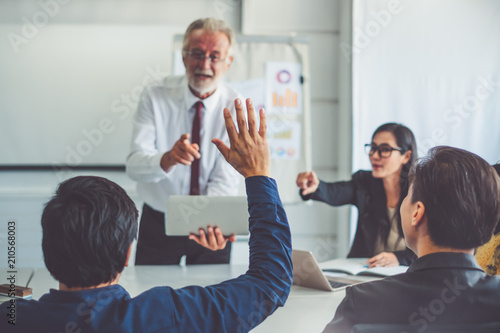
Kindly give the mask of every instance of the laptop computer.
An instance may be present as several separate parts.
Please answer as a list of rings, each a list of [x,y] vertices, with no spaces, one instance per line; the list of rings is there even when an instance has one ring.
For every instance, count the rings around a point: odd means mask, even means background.
[[[192,233],[198,234],[199,227],[206,230],[207,226],[218,226],[225,235],[229,235],[233,233],[237,235],[249,235],[248,225],[249,215],[248,211],[247,196],[169,196],[167,204],[167,211],[165,220],[166,232],[167,236],[186,236]]]
[[[345,289],[347,286],[359,283],[365,282],[365,281],[354,279],[349,276],[343,277],[344,276],[334,277],[325,275],[319,266],[312,252],[300,250],[292,250],[293,276],[293,284],[300,286],[316,289],[327,291],[336,291]]]

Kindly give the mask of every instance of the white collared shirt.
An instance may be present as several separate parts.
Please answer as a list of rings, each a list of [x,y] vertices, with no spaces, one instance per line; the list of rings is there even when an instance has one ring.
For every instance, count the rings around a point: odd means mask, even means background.
[[[193,105],[200,99],[191,93],[185,76],[169,76],[162,82],[153,84],[144,88],[133,122],[133,131],[131,147],[126,164],[126,171],[129,177],[138,182],[137,187],[138,193],[147,204],[156,210],[166,212],[167,199],[169,195],[189,195],[190,185],[191,166],[179,164],[174,166],[167,173],[159,165],[164,152],[170,151],[175,143],[183,134],[192,132],[192,124],[195,110]],[[242,97],[237,92],[225,83],[221,83],[214,93],[206,99],[201,100],[204,105],[202,112],[202,127],[200,135],[200,151],[201,155],[200,172],[200,194],[205,195],[236,195],[241,177],[225,160],[213,143],[211,143],[211,138],[219,138],[228,144],[228,140],[223,113],[225,107],[230,109],[235,120],[234,100]]]

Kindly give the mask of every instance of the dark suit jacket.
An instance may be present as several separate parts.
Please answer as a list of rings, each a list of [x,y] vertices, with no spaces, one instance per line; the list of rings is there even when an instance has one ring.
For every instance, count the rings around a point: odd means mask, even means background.
[[[500,276],[488,276],[478,265],[473,255],[461,253],[433,253],[417,259],[410,267],[406,273],[386,278],[382,280],[355,285],[346,289],[346,296],[337,309],[334,319],[327,326],[324,332],[333,332],[337,333],[350,332],[354,324],[365,323],[409,324],[417,329],[425,329],[429,324],[470,323],[476,323],[500,321]]]
[[[348,257],[371,257],[375,255],[375,250],[380,220],[384,219],[388,220],[385,190],[384,191],[382,179],[378,179],[373,177],[371,172],[362,170],[355,173],[350,181],[344,181],[332,183],[326,183],[321,180],[317,190],[312,194],[305,196],[301,195],[303,200],[311,199],[324,202],[333,206],[339,206],[349,204],[356,206],[359,212],[358,217],[358,222],[355,237]],[[411,264],[417,257],[411,250],[407,249],[406,251],[398,251],[394,252],[397,257],[400,264],[405,265]],[[402,190],[401,197],[404,198],[407,192],[406,184],[401,185]]]

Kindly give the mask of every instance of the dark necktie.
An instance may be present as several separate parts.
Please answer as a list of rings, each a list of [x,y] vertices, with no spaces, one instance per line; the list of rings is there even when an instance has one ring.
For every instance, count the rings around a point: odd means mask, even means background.
[[[197,144],[201,148],[200,138],[201,122],[201,112],[203,107],[203,103],[199,100],[195,105],[195,113],[193,121],[192,130],[191,142]],[[200,159],[196,159],[192,162],[191,169],[191,176],[190,191],[190,195],[200,195],[199,179],[200,173]]]

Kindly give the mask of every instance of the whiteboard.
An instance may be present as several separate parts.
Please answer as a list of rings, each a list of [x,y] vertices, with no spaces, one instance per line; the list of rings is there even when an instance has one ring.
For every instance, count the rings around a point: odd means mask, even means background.
[[[8,38],[0,38],[0,61],[2,72],[0,79],[0,166],[53,166],[62,164],[72,167],[88,165],[123,165],[128,152],[131,132],[131,120],[144,85],[152,80],[158,80],[170,73],[172,39],[175,33],[183,31],[186,27],[101,25],[77,24],[50,24],[26,43],[14,48]],[[22,27],[14,25],[0,25],[0,35],[5,36],[13,32],[20,32]]]

